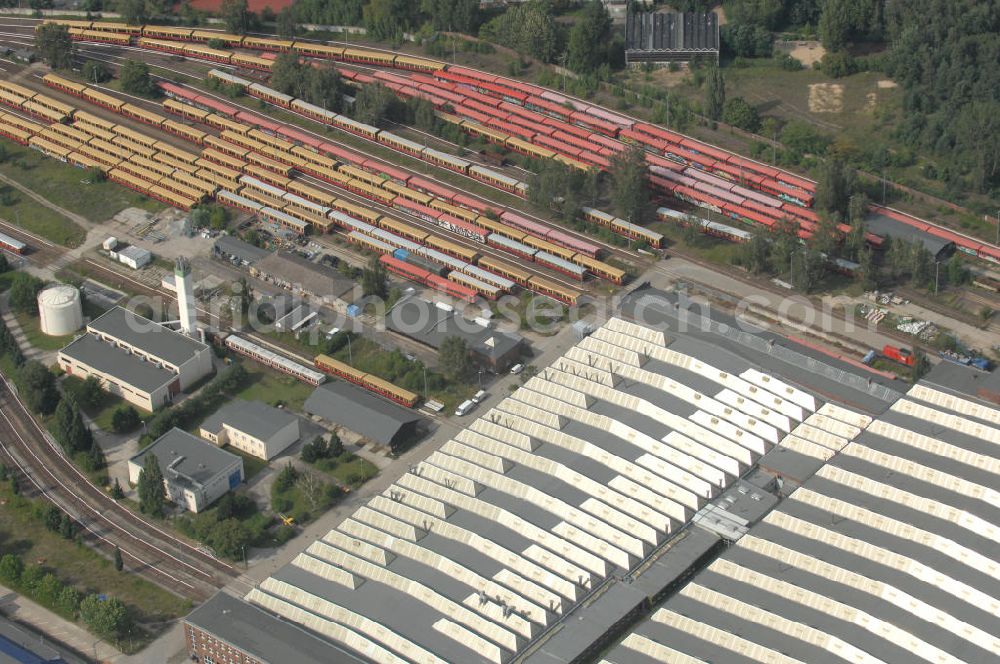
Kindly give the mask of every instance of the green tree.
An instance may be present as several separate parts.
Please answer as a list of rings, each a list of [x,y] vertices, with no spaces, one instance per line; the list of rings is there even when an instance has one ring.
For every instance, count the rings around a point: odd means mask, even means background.
[[[249,31],[255,21],[255,17],[249,9],[247,0],[223,0],[220,9],[220,14],[224,21],[227,29],[230,33],[243,35]]]
[[[58,404],[60,396],[55,383],[55,377],[46,366],[36,360],[29,360],[18,370],[17,383],[22,397],[28,407],[35,412],[44,415],[49,415],[54,411]]]
[[[119,0],[118,5],[119,12],[122,14],[122,20],[131,25],[141,25],[147,23],[149,19],[146,0]]]
[[[300,458],[307,463],[315,463],[320,460],[330,457],[330,450],[326,440],[321,436],[316,436],[313,441],[304,444],[300,453]]]
[[[140,501],[140,511],[149,514],[159,517],[163,515],[165,509],[166,497],[163,475],[157,457],[151,453],[146,455],[143,464],[143,468],[138,475],[137,490]]]
[[[919,349],[914,349],[913,356],[914,360],[910,372],[910,382],[914,384],[923,378],[932,368],[929,360],[925,353]]]
[[[64,513],[62,514],[59,529],[59,535],[68,541],[74,538],[76,529],[74,523],[69,515]]]
[[[400,120],[405,113],[405,106],[393,92],[380,84],[363,86],[356,96],[352,112],[355,119],[364,123],[381,126],[393,121]]]
[[[611,18],[604,4],[599,0],[587,0],[575,23],[569,33],[567,48],[567,66],[574,71],[584,74],[593,73],[603,63],[606,50],[601,47],[609,41],[611,30]]]
[[[965,266],[960,254],[956,252],[946,263],[946,278],[949,285],[958,286],[968,283],[971,279],[971,273]]]
[[[344,452],[344,448],[342,440],[336,431],[330,433],[330,439],[327,445],[328,453],[331,458],[336,458],[341,456]]]
[[[514,49],[523,55],[535,57],[545,62],[553,62],[559,51],[560,32],[552,14],[552,5],[544,2],[528,2],[510,7],[503,13],[481,27],[480,37]]]
[[[803,249],[792,254],[790,280],[794,288],[805,293],[810,293],[817,287],[826,273],[828,261],[824,255],[814,249]]]
[[[83,78],[89,83],[104,83],[112,78],[111,70],[102,62],[93,60],[89,60],[84,63],[81,71]]]
[[[760,128],[760,118],[757,109],[751,105],[742,97],[735,97],[726,101],[722,120],[726,123],[751,132],[757,132]]]
[[[401,38],[403,32],[410,27],[411,10],[416,6],[409,0],[369,0],[368,4],[364,6],[363,11],[364,24],[370,36],[377,40],[397,40]]]
[[[845,218],[849,215],[850,200],[857,190],[858,186],[855,170],[842,159],[834,158],[823,163],[816,188],[815,201],[816,208],[830,213],[837,213],[841,218]]]
[[[793,4],[782,0],[730,0],[724,3],[727,21],[731,23],[759,26],[768,30],[774,30],[780,27],[783,21],[786,9],[786,5]]]
[[[440,372],[450,381],[464,382],[469,376],[472,370],[472,365],[467,344],[463,338],[455,336],[449,336],[442,341],[439,351],[438,363]]]
[[[114,597],[106,598],[96,594],[92,594],[81,600],[79,609],[81,619],[94,633],[111,640],[117,640],[126,633],[130,625],[130,618],[126,607],[119,599]]]
[[[68,69],[72,68],[74,46],[67,26],[55,24],[42,24],[35,30],[35,47],[41,59],[54,69]]]
[[[296,20],[294,8],[290,5],[283,8],[278,13],[276,19],[276,32],[279,37],[287,39],[295,38],[299,30],[299,26]]]
[[[868,291],[878,288],[877,267],[874,260],[874,253],[869,247],[863,247],[859,254],[858,259],[859,266],[857,276],[864,290]]]
[[[367,267],[363,270],[361,282],[362,286],[363,296],[368,297],[372,296],[384,299],[387,297],[387,283],[388,275],[384,264],[379,260],[378,256],[374,256]]]
[[[153,96],[157,89],[150,75],[149,65],[144,62],[133,60],[126,60],[120,67],[119,74],[121,89],[125,93],[148,97]]]
[[[720,69],[716,66],[710,66],[706,80],[705,107],[705,115],[711,119],[717,121],[721,119],[724,111],[726,100],[725,82],[724,77]]]
[[[124,492],[117,477],[115,478],[111,492],[111,496],[116,500],[122,500],[125,496]]]
[[[611,185],[611,196],[615,210],[620,217],[637,224],[643,224],[647,219],[651,209],[651,203],[644,150],[634,145],[629,150],[617,153],[610,161],[609,169]]]
[[[236,518],[229,518],[219,522],[213,528],[210,539],[210,545],[218,555],[236,560],[242,557],[246,547],[250,545],[252,540],[252,534],[246,524]]]
[[[74,617],[79,609],[81,599],[80,594],[77,590],[70,586],[64,586],[59,593],[55,603],[57,608],[62,612],[67,615]]]
[[[115,433],[123,434],[132,431],[138,427],[141,422],[140,416],[134,407],[126,404],[122,404],[115,409],[112,414],[112,428]]]
[[[43,281],[25,272],[17,272],[11,280],[9,292],[9,303],[16,312],[38,315],[38,307],[37,298],[39,293],[45,286]]]
[[[123,570],[124,566],[122,555],[120,548],[117,545],[114,550],[114,556],[113,561],[115,569],[120,572]]]
[[[6,586],[13,586],[19,583],[25,567],[21,558],[14,554],[8,553],[0,557],[0,578]]]
[[[768,228],[762,225],[755,227],[749,241],[739,246],[737,250],[737,262],[753,274],[759,274],[767,272],[769,268],[770,240]]]
[[[86,410],[94,410],[100,406],[104,399],[104,393],[101,386],[100,380],[94,376],[88,376],[81,384],[76,394],[77,402]]]
[[[834,216],[828,215],[821,215],[820,220],[810,242],[811,247],[817,251],[828,256],[832,256],[837,250],[840,244],[841,236],[837,219]]]
[[[0,254],[0,274],[7,273],[10,269],[10,265],[6,254]]]
[[[479,14],[479,0],[421,0],[420,9],[422,14],[427,16],[434,30],[451,32],[472,33],[478,22]]]

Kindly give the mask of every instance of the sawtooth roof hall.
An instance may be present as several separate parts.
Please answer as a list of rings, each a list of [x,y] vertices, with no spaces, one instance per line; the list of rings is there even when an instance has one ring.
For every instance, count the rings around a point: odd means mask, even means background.
[[[673,340],[660,331],[614,318],[458,434],[249,593],[244,599],[375,662],[508,662],[520,653],[528,664],[571,662],[583,656],[624,617],[637,613],[722,540],[713,530],[684,526],[780,442],[804,457],[843,426],[833,415],[842,411],[806,392],[726,354],[726,370],[671,348]],[[573,618],[548,631],[573,610]]]

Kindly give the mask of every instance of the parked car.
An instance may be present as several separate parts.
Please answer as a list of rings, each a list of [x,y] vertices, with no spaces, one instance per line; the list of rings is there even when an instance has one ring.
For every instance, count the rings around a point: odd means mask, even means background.
[[[514,365],[510,370],[510,373],[514,375],[520,374],[523,370],[523,364],[519,364]]]
[[[457,416],[463,416],[474,408],[475,404],[472,400],[466,400],[459,405],[456,409],[455,414]]]

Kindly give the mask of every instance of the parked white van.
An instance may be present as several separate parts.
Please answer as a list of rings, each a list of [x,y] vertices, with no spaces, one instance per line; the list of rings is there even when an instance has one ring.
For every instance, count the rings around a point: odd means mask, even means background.
[[[472,400],[466,400],[459,405],[456,409],[455,414],[457,416],[463,416],[474,408],[475,404]]]

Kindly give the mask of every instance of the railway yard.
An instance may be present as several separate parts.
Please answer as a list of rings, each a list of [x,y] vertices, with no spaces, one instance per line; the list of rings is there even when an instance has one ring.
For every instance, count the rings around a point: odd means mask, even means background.
[[[819,232],[815,181],[652,124],[515,78],[355,43],[228,34],[217,30],[98,21],[0,18],[0,42],[12,48],[30,47],[41,24],[64,24],[75,44],[75,66],[92,59],[116,69],[129,59],[149,64],[158,95],[143,98],[34,63],[0,62],[0,137],[120,185],[173,208],[172,231],[153,232],[165,213],[91,223],[84,246],[71,250],[0,218],[0,249],[45,278],[75,272],[96,287],[166,303],[164,311],[209,322],[200,339],[216,346],[215,371],[233,361],[263,367],[313,394],[296,415],[313,430],[346,431],[314,404],[329,384],[347,383],[391,417],[421,422],[416,445],[356,446],[378,464],[378,478],[342,486],[343,500],[301,525],[275,508],[274,518],[299,536],[234,563],[125,505],[91,482],[25,405],[10,377],[0,377],[0,458],[29,497],[45,498],[77,522],[84,543],[198,607],[171,634],[196,661],[316,662],[327,661],[529,664],[693,662],[904,662],[907,649],[933,661],[989,663],[999,656],[996,580],[996,488],[1000,388],[992,372],[944,356],[920,383],[905,383],[911,362],[894,373],[861,363],[859,350],[908,341],[896,330],[811,333],[800,324],[762,329],[766,306],[750,326],[714,308],[689,314],[682,269],[693,275],[717,268],[672,246],[672,231],[683,226],[728,243],[750,243],[756,229],[789,226],[803,243]],[[403,338],[389,330],[386,311],[366,306],[361,283],[377,261],[402,301],[426,301],[436,317],[475,323],[488,337],[472,380],[446,408],[429,397],[427,367],[435,370],[441,340]],[[335,68],[351,91],[380,84],[402,100],[425,99],[439,121],[469,135],[465,146],[396,122],[373,126],[269,87],[271,68],[282,53],[312,67]],[[612,214],[594,199],[570,224],[528,200],[534,170],[550,162],[605,178],[619,155],[635,150],[645,162],[654,215],[642,225]],[[195,303],[175,279],[183,264],[221,284],[247,283],[261,302],[293,294],[297,303],[275,332],[260,333],[226,317],[204,292]],[[888,207],[872,205],[868,213],[953,246],[974,262],[978,290],[963,297],[983,309],[1000,308],[993,271],[1000,248]],[[357,354],[390,355],[423,362],[423,390],[409,389],[354,363]],[[783,296],[786,288],[731,271],[693,290],[730,304],[741,294]],[[530,308],[536,296],[559,315],[555,331],[490,322],[511,301]],[[157,255],[150,267],[127,271],[102,243],[111,235]],[[215,204],[228,209],[227,233],[190,228],[185,217]],[[266,495],[279,461],[264,458],[263,482],[245,492]],[[322,349],[342,328],[356,331],[346,348]],[[852,277],[862,266],[837,257],[832,270]],[[516,339],[517,359],[492,357],[508,339]],[[886,238],[868,231],[864,241],[877,250]],[[279,260],[300,282],[270,270]],[[878,495],[890,504],[882,514],[871,506]],[[948,570],[941,557],[960,561],[959,571]],[[954,651],[938,648],[946,630]]]

